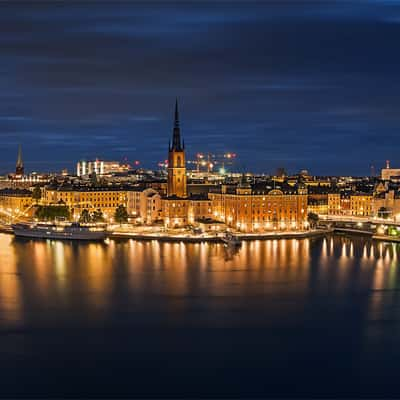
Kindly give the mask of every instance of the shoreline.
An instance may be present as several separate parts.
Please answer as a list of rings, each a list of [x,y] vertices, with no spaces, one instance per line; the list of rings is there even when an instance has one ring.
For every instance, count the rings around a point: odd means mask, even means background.
[[[328,234],[336,234],[353,235],[363,237],[377,241],[400,243],[400,237],[374,234],[373,232],[346,228],[331,228],[327,229],[321,229],[299,232],[279,232],[257,233],[234,233],[241,241],[264,240],[304,239],[318,237]],[[171,242],[175,243],[179,242],[188,243],[223,243],[222,237],[213,235],[204,235],[204,236],[188,234],[168,234],[164,233],[152,234],[113,231],[107,235],[107,239],[126,240],[130,239],[138,241],[151,241],[155,240],[161,242]],[[12,230],[9,226],[0,225],[0,233],[14,235]]]
[[[150,234],[137,234],[129,232],[114,232],[109,235],[109,239],[131,239],[141,241],[147,241],[156,240],[162,242],[175,242],[198,243],[204,242],[223,243],[222,238],[218,236],[205,236],[183,235]],[[259,234],[234,234],[240,239],[244,241],[259,240],[270,240],[293,239],[302,239],[321,236],[334,232],[330,229],[325,229],[323,230],[317,230],[301,232],[282,232]]]

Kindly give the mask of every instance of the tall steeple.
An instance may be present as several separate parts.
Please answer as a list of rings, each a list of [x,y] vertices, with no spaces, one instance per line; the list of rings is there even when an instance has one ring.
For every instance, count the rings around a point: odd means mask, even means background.
[[[186,197],[187,193],[186,184],[186,166],[184,144],[181,139],[179,119],[178,102],[176,99],[175,108],[174,124],[172,142],[169,143],[168,164],[168,177],[167,192],[168,196]]]
[[[18,154],[16,166],[16,175],[23,175],[24,173],[24,166],[22,156],[22,148],[21,143],[18,148]]]
[[[174,125],[173,132],[172,147],[170,147],[170,150],[182,151],[184,148],[183,144],[181,142],[180,127],[179,120],[178,101],[176,98],[175,111]]]

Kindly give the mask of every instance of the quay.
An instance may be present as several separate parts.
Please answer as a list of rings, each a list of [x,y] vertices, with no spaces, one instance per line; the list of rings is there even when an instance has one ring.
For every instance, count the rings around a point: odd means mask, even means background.
[[[114,231],[110,233],[109,238],[113,239],[130,239],[147,241],[150,240],[155,240],[163,242],[181,242],[192,243],[207,242],[222,243],[222,235],[213,235],[201,234],[203,235],[180,234],[173,234],[164,232],[160,233],[138,233],[130,232]],[[317,229],[319,230],[314,230],[299,232],[274,232],[250,234],[236,233],[235,234],[239,239],[244,241],[259,240],[299,239],[323,236],[334,231],[331,229]]]

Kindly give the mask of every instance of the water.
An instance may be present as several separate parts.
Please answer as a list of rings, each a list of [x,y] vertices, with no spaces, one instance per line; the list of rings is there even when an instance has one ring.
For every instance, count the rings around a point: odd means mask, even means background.
[[[151,242],[112,241],[107,245],[17,240],[7,235],[0,235],[0,395],[5,396],[158,396],[227,396],[232,397],[273,396],[400,396],[397,380],[400,357],[400,284],[399,263],[400,249],[398,245],[373,243],[359,238],[333,237],[305,240],[260,241],[244,243],[238,252],[228,251],[220,244],[175,244]]]

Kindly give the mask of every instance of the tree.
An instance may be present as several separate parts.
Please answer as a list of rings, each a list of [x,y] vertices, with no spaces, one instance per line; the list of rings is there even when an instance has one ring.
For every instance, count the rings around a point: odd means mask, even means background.
[[[92,219],[90,214],[88,210],[86,209],[85,209],[81,212],[79,220],[80,223],[90,223]]]
[[[307,220],[311,228],[315,228],[317,226],[319,219],[319,218],[318,214],[310,212],[307,216]]]
[[[389,218],[390,210],[388,208],[381,206],[378,210],[378,214],[377,212],[378,217],[383,219],[387,219]]]
[[[38,206],[35,212],[35,217],[39,219],[39,220],[48,221],[53,221],[56,219],[70,219],[70,211],[68,207],[64,205],[50,205],[48,206]]]
[[[114,216],[115,221],[119,223],[119,224],[126,223],[128,220],[128,214],[126,209],[127,208],[122,205],[120,205],[116,208]]]
[[[35,201],[36,205],[40,199],[41,199],[42,195],[40,186],[35,186],[32,193],[32,197]]]
[[[97,210],[93,212],[91,217],[93,222],[100,223],[105,221],[102,211],[99,209],[97,209]]]

